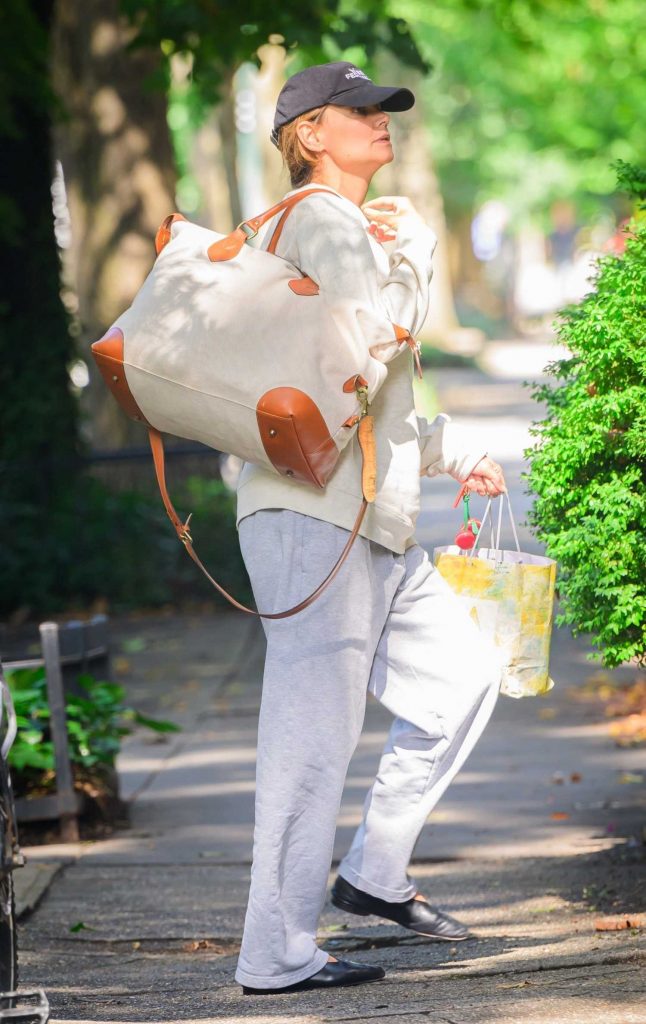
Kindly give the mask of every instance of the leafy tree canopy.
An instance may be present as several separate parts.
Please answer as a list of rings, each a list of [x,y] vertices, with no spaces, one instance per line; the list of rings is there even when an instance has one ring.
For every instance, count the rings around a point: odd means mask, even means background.
[[[313,60],[362,59],[369,63],[380,47],[386,48],[404,64],[425,73],[430,72],[430,64],[421,54],[405,19],[390,9],[386,0],[356,0],[352,4],[339,0],[318,0],[304,4],[299,0],[281,0],[281,4],[271,5],[262,0],[247,0],[242,4],[209,0],[191,0],[179,3],[174,0],[121,0],[122,10],[139,29],[132,46],[160,46],[168,59],[176,52],[189,53],[193,56],[193,77],[204,101],[212,103],[218,100],[232,73],[246,60],[261,65],[257,50],[268,42],[280,42],[288,53],[298,51]]]
[[[454,208],[469,208],[474,198],[505,197],[519,214],[542,209],[553,198],[583,196],[582,214],[598,209],[599,197],[612,194],[616,181],[611,166],[617,158],[637,163],[643,155],[643,111],[646,105],[646,80],[641,72],[646,63],[646,21],[641,0],[460,0],[392,0],[389,8],[405,18],[423,54],[436,65],[437,72],[422,92],[446,201]]]
[[[207,0],[121,0],[122,9],[139,29],[132,46],[159,45],[168,58],[175,52],[192,53],[194,82],[199,106],[217,101],[235,69],[244,61],[258,62],[258,48],[268,41],[281,41],[290,57],[289,74],[310,62],[348,58],[371,70],[380,50],[392,53],[403,65],[420,73],[419,87],[448,210],[457,211],[492,196],[505,198],[519,217],[544,210],[553,198],[578,197],[581,215],[597,213],[600,199],[614,192],[613,160],[637,162],[641,159],[643,110],[646,105],[646,36],[642,0],[432,0],[317,0],[306,5],[290,0],[274,6],[258,0],[237,4]]]

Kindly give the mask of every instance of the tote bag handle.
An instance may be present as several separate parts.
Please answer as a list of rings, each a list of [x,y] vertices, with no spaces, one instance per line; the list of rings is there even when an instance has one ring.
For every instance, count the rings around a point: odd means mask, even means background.
[[[496,560],[496,552],[500,551],[500,561],[502,561],[502,549],[500,545],[504,500],[506,497],[511,526],[517,552],[521,555],[521,551],[508,491],[504,491],[500,496],[500,502],[498,508],[498,517],[495,541],[493,534],[493,515],[492,513],[490,523],[492,534],[492,546],[494,553],[494,560]],[[480,539],[487,519],[491,511],[493,498],[489,498],[485,509],[480,528],[477,535],[472,549],[466,551],[465,554],[469,557],[474,557]]]

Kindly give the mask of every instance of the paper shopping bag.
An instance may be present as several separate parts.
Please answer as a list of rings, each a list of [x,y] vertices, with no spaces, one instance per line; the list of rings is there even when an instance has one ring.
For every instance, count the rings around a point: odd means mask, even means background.
[[[502,665],[501,693],[515,698],[540,695],[550,690],[554,684],[549,675],[549,654],[553,621],[556,563],[550,558],[521,552],[509,504],[517,550],[501,549],[499,545],[503,495],[500,497],[498,535],[490,548],[474,548],[466,552],[455,544],[434,549],[434,562],[440,572],[463,602],[475,622],[493,641],[500,653]],[[476,541],[480,540],[492,504],[489,500]]]

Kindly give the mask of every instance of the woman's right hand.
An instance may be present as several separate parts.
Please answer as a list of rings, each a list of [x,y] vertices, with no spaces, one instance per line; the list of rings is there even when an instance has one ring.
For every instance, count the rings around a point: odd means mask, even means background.
[[[496,497],[507,490],[502,467],[488,456],[484,456],[473,469],[468,477],[463,483],[463,487],[476,492],[479,496]]]

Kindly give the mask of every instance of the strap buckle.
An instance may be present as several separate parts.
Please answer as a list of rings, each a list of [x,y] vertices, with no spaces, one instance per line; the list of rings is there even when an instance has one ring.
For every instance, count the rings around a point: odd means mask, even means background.
[[[237,225],[236,230],[242,230],[245,235],[247,236],[246,240],[248,241],[255,237],[258,233],[258,230],[253,229],[247,222],[244,221]]]
[[[187,518],[185,523],[182,524],[181,533],[179,530],[178,533],[179,538],[186,546],[187,542],[192,544],[192,538],[189,527],[191,517],[193,513],[190,513]]]

